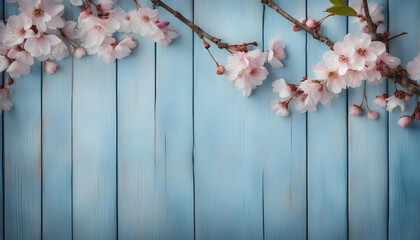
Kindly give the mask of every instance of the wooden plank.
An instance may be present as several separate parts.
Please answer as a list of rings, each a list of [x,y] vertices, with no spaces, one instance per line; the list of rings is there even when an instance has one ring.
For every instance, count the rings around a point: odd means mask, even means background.
[[[364,114],[360,117],[353,117],[349,116],[348,120],[349,148],[349,158],[348,162],[349,172],[349,239],[383,240],[387,238],[388,230],[388,158],[387,154],[388,142],[388,114],[385,109],[375,106],[373,102],[375,96],[380,95],[387,92],[387,82],[386,80],[380,85],[368,85],[367,90],[367,95],[369,103],[369,107],[373,110],[378,112],[380,116],[376,121],[369,120],[367,115],[369,110],[364,106]],[[348,91],[348,108],[353,104],[360,104],[363,94],[363,86],[355,89],[351,88]],[[358,23],[352,23],[352,17],[349,20],[349,31],[360,35],[360,29]],[[374,1],[384,7],[383,13],[386,15],[388,6],[388,0]],[[382,27],[386,30],[386,22]]]
[[[347,128],[346,90],[343,91],[338,99],[334,99],[331,107],[320,106],[317,112],[308,114],[308,197],[308,235],[309,239],[347,239]],[[313,77],[312,65],[322,61],[323,53],[329,49],[325,44],[314,39],[308,35],[307,52],[307,69],[309,77]],[[334,41],[341,41],[346,33],[346,17],[335,16],[333,20],[324,22],[321,33],[329,37]],[[308,18],[320,19],[326,15],[323,11],[326,7],[331,6],[330,2],[323,0],[312,0],[307,3]]]
[[[3,146],[4,148],[3,141],[4,141],[3,136],[3,126],[4,116],[2,116],[0,120],[0,123],[2,127],[0,129],[1,138],[0,142],[1,146],[2,146],[0,151],[2,162],[1,166],[0,167],[0,177],[1,181],[0,192],[0,217],[1,215],[0,222],[0,239],[3,240],[4,238],[4,231],[3,227],[4,219],[4,211],[3,206],[4,208],[3,199],[4,194],[3,183],[3,168],[4,156],[3,152],[4,152]],[[5,22],[4,9],[6,3],[4,0],[0,0],[0,19],[2,19],[4,23]],[[2,79],[3,85],[6,81],[6,74],[2,73]]]
[[[55,75],[43,74],[42,105],[42,116],[43,126],[42,131],[43,177],[42,181],[43,187],[43,194],[42,198],[43,202],[43,239],[72,239],[72,108],[73,60],[71,54],[68,58],[58,61],[59,69]],[[65,4],[66,9],[64,19],[71,19],[71,11],[72,7],[68,1]]]
[[[268,49],[268,41],[275,36],[279,36],[286,46],[287,57],[283,62],[286,68],[278,69],[269,67],[270,74],[266,82],[258,90],[260,95],[264,94],[264,102],[260,103],[264,114],[265,136],[272,141],[266,143],[270,153],[264,161],[264,223],[265,239],[306,239],[306,115],[295,111],[285,118],[279,118],[272,112],[268,112],[267,102],[278,98],[277,94],[273,93],[271,84],[275,79],[283,78],[288,82],[297,83],[305,73],[305,65],[302,60],[306,58],[306,37],[303,31],[295,33],[292,30],[292,24],[267,6],[264,13],[264,49]],[[277,4],[293,16],[304,17],[306,12],[306,0],[299,0],[286,2],[278,1]]]
[[[243,98],[241,93],[236,90],[232,83],[215,74],[216,66],[204,48],[200,39],[195,35],[194,54],[194,109],[195,147],[194,154],[195,176],[195,202],[196,238],[201,239],[263,239],[263,162],[271,155],[269,147],[274,139],[267,138],[266,133],[273,130],[267,126],[267,120],[274,117],[269,105],[272,98],[270,83],[265,84],[265,90],[258,88],[250,98]],[[261,47],[262,35],[263,6],[259,1],[249,0],[215,1],[197,0],[194,4],[195,22],[211,33],[230,43],[237,43],[257,41]],[[218,50],[214,44],[211,48],[216,58],[225,63],[228,55],[226,51]]]
[[[166,203],[166,229],[160,229],[160,233],[166,231],[170,239],[194,239],[194,200],[193,177],[193,34],[192,30],[163,9],[159,17],[163,20],[167,20],[171,22],[170,28],[174,28],[181,36],[167,47],[157,47],[156,59],[156,154],[157,174],[160,178],[159,182],[165,190],[162,196]],[[193,19],[193,0],[170,1],[170,6],[179,11],[188,19]]]
[[[103,64],[96,55],[86,57],[74,61],[73,113],[73,239],[117,239],[117,224],[116,159],[117,155],[116,146],[116,64]]]
[[[41,170],[42,166],[41,149],[41,64],[37,62],[31,67],[31,73],[16,80],[14,84],[10,87],[13,92],[10,98],[14,105],[11,111],[4,114],[4,139],[7,139],[4,143],[4,221],[5,239],[41,239]],[[5,10],[5,17],[17,14],[18,10],[15,4],[7,4]]]
[[[118,95],[117,99],[118,105],[118,205],[119,239],[151,239],[166,238],[166,211],[164,199],[164,189],[162,184],[164,173],[155,160],[155,44],[136,34],[132,36],[137,40],[138,46],[129,57],[118,61]],[[127,11],[135,7],[132,1],[120,1],[121,6]],[[149,7],[154,6],[148,1],[141,4]]]
[[[404,129],[396,125],[399,117],[406,114],[411,116],[415,103],[415,96],[413,100],[408,103],[406,112],[402,112],[398,109],[389,114],[389,239],[418,239],[420,232],[420,174],[418,170],[420,167],[420,150],[419,146],[420,142],[420,136],[419,123],[416,119],[411,127]],[[402,60],[402,66],[406,67],[406,64],[414,59],[420,50],[420,33],[416,23],[420,20],[420,16],[418,13],[420,9],[420,2],[415,0],[406,1],[402,5],[400,1],[394,0],[389,0],[390,10],[391,8],[389,21],[390,33],[394,35],[407,30],[409,34],[392,41],[390,45],[390,53],[398,57]],[[394,88],[391,83],[389,86],[389,94],[394,93]]]

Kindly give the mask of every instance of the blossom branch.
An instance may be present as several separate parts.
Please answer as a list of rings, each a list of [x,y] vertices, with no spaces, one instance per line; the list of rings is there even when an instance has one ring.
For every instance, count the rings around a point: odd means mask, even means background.
[[[328,38],[321,35],[315,30],[317,29],[312,29],[303,24],[296,19],[290,15],[277,5],[271,0],[261,0],[261,2],[274,10],[285,18],[305,31],[313,36],[313,38],[320,41],[324,43],[333,50],[334,42],[333,42],[329,39]]]
[[[367,0],[363,0],[363,3],[362,3],[365,15],[365,19],[367,23],[369,31],[372,37],[372,40],[377,41],[383,41],[384,43],[384,39],[381,36],[381,35],[377,33],[377,24],[373,22],[372,18],[370,14],[369,8],[367,2]]]
[[[157,6],[158,6],[162,7],[182,22],[189,27],[197,34],[199,38],[203,39],[203,37],[204,37],[214,43],[221,49],[227,49],[232,46],[237,46],[235,45],[228,45],[230,44],[224,42],[220,39],[209,34],[202,29],[198,26],[186,18],[180,13],[169,6],[160,0],[150,0]],[[246,43],[242,44],[243,46],[254,45],[256,46],[257,44],[256,42],[252,42],[250,43]]]

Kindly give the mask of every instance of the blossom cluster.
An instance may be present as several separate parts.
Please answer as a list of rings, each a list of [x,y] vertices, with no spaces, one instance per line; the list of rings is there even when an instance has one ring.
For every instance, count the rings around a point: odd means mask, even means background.
[[[45,73],[54,74],[59,66],[54,61],[59,61],[73,54],[75,58],[81,58],[88,54],[97,54],[103,62],[110,63],[130,55],[131,51],[137,45],[131,34],[136,33],[162,46],[166,46],[179,35],[173,30],[168,28],[170,22],[166,21],[160,22],[157,9],[142,8],[135,2],[137,8],[127,13],[117,5],[115,0],[98,0],[96,4],[93,0],[69,0],[72,4],[80,7],[80,14],[77,21],[65,20],[63,16],[65,9],[63,0],[8,0],[19,5],[20,14],[11,16],[7,19],[7,23],[0,22],[0,72],[6,71],[8,75],[7,84],[13,84],[15,79],[19,78],[23,75],[28,74],[35,60],[43,62]],[[0,112],[10,110],[11,103],[6,97],[11,93],[10,89],[0,92]],[[125,33],[126,36],[121,39],[117,40],[117,33]],[[6,88],[1,85],[1,90]],[[1,101],[7,101],[6,105]]]

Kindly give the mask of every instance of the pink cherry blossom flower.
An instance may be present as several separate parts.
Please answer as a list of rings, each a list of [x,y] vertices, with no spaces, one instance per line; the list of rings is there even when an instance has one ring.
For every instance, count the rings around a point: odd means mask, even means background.
[[[395,57],[386,52],[385,52],[379,56],[378,55],[378,59],[379,63],[383,63],[390,69],[394,69],[398,67],[401,63],[401,60],[397,57]]]
[[[82,0],[69,0],[72,5],[79,6],[83,4]]]
[[[61,30],[61,34],[68,38],[72,39],[73,40],[77,38],[79,38],[79,33],[76,27],[77,27],[77,23],[73,21],[66,21],[64,26]]]
[[[285,102],[283,101],[288,101],[293,95],[293,90],[290,86],[290,85],[286,83],[284,79],[278,79],[272,83],[273,88],[273,92],[278,93],[279,97],[280,97],[280,101]]]
[[[360,86],[362,83],[365,78],[366,80],[367,75],[366,71],[363,70],[359,71],[350,69],[350,70],[347,71],[345,75],[347,87],[355,88]]]
[[[268,62],[270,65],[276,68],[280,68],[284,66],[280,60],[281,60],[285,59],[286,55],[285,51],[284,50],[285,46],[281,40],[277,37],[270,39],[269,43]]]
[[[12,59],[15,60],[8,66],[7,71],[10,77],[14,78],[18,78],[22,75],[29,74],[30,72],[30,66],[34,64],[34,59],[29,52],[25,51],[22,51],[10,50],[7,56]]]
[[[338,71],[334,69],[329,68],[326,64],[320,63],[317,64],[313,66],[313,70],[315,74],[315,78],[318,80],[326,80],[327,82],[327,87],[329,91],[335,94],[337,94],[341,92],[341,90],[346,88],[346,77],[344,76],[339,75]]]
[[[384,8],[379,5],[378,3],[374,2],[369,2],[368,5],[369,11],[373,22],[378,24],[384,21],[384,16],[382,12]],[[362,0],[355,0],[351,2],[349,6],[356,10],[359,16],[360,15],[365,17],[365,13],[364,9],[362,5]],[[355,23],[359,23],[360,29],[362,30],[366,28],[367,28],[367,22],[362,18],[356,18],[352,21]],[[381,32],[380,30],[377,31]]]
[[[383,82],[383,77],[380,71],[378,71],[378,66],[375,64],[373,64],[368,66],[365,69],[366,73],[366,77],[367,83],[371,84],[372,85],[377,85]]]
[[[160,39],[164,38],[164,34],[156,24],[159,20],[158,15],[158,10],[145,7],[143,7],[138,10],[134,10],[130,11],[130,19],[132,27],[132,31],[141,35],[142,36],[151,38],[156,39]]]
[[[53,46],[59,44],[61,40],[55,35],[49,35],[39,32],[32,38],[30,38],[26,40],[24,47],[33,57],[39,57],[43,55],[47,55],[50,53],[52,45]]]
[[[104,62],[108,64],[113,62],[117,59],[120,59],[125,57],[129,55],[134,47],[136,47],[136,42],[131,37],[127,37],[122,40],[118,42],[113,38],[109,37],[104,40],[99,49],[98,55],[100,59]]]
[[[386,99],[387,100],[386,109],[386,110],[391,111],[395,109],[395,108],[399,106],[403,112],[404,111],[405,111],[406,104],[404,100],[394,95]]]
[[[317,110],[317,106],[319,102],[329,107],[333,98],[333,97],[324,87],[321,83],[315,80],[309,79],[307,79],[301,83],[298,89],[300,90],[306,95],[304,104],[306,110],[312,112]]]
[[[6,111],[10,111],[13,105],[12,103],[7,97],[12,93],[10,89],[3,87],[1,88],[0,89],[0,112]]]
[[[9,66],[10,62],[10,61],[7,57],[0,55],[0,72],[2,72]]]
[[[74,55],[75,58],[79,59],[83,58],[86,54],[86,50],[82,47],[77,47],[74,51],[73,55]]]
[[[222,75],[224,73],[225,69],[223,65],[218,65],[216,69],[216,74],[218,75]]]
[[[56,73],[56,72],[58,68],[58,64],[52,61],[48,61],[50,60],[44,62],[44,70],[46,73],[51,75]]]
[[[21,11],[32,19],[32,23],[36,26],[39,31],[44,32],[47,30],[47,24],[49,28],[55,29],[60,26],[62,27],[64,25],[64,21],[62,21],[57,17],[62,15],[62,11],[64,10],[64,5],[56,2],[55,0],[26,0],[21,2],[20,7]]]
[[[289,113],[288,104],[284,102],[280,102],[276,100],[275,100],[271,102],[271,108],[276,114],[277,115],[281,117],[285,117],[288,116]]]
[[[166,28],[161,29],[162,32],[164,37],[160,39],[155,39],[158,45],[163,46],[167,46],[171,43],[173,39],[177,38],[179,35],[175,30]],[[152,40],[153,42],[153,39]]]
[[[383,42],[375,41],[371,41],[371,37],[369,34],[363,33],[359,37],[356,35],[351,33],[345,36],[345,42],[351,43],[355,51],[355,55],[354,53],[353,58],[354,63],[357,63],[364,66],[368,62],[376,61],[381,54],[385,52],[386,48],[385,44]],[[359,68],[355,70],[360,70]]]
[[[407,70],[410,75],[410,78],[414,80],[420,80],[420,53],[418,56],[414,58],[414,60],[409,62],[407,65]]]
[[[18,16],[15,15],[10,17],[9,18],[1,40],[8,46],[12,46],[20,44],[27,38],[32,37],[36,34],[34,32],[31,28],[32,24],[32,19],[27,16],[23,14],[22,14]]]

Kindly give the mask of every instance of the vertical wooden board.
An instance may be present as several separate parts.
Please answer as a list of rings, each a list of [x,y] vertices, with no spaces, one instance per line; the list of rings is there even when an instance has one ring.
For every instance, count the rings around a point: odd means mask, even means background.
[[[420,135],[419,122],[414,119],[414,124],[410,127],[405,129],[398,126],[397,122],[402,115],[411,115],[417,98],[413,96],[413,100],[408,103],[406,112],[403,112],[399,109],[390,112],[389,117],[389,239],[418,239],[420,234],[420,172],[418,171],[420,168]],[[417,56],[420,49],[420,32],[416,23],[420,21],[420,16],[418,13],[420,9],[420,2],[415,0],[405,1],[403,5],[400,1],[390,0],[389,4],[391,9],[389,23],[391,36],[406,31],[410,34],[393,40],[390,44],[390,53],[400,58],[404,67]],[[395,90],[392,83],[389,86],[389,94],[392,94]]]
[[[13,92],[10,98],[14,105],[10,112],[5,113],[4,118],[4,163],[4,206],[5,210],[4,215],[5,239],[41,239],[41,169],[42,165],[41,150],[41,64],[37,62],[31,67],[31,73],[15,80],[15,82],[10,88]],[[6,17],[17,14],[19,11],[15,4],[6,4]]]
[[[370,109],[378,112],[380,116],[376,121],[369,120],[368,115],[368,109],[364,107],[364,114],[360,117],[355,117],[349,116],[348,120],[349,148],[348,164],[349,170],[349,187],[348,191],[349,197],[349,239],[356,239],[379,240],[387,238],[388,228],[388,159],[387,155],[388,139],[388,114],[385,108],[379,108],[373,103],[375,96],[380,95],[387,92],[387,79],[381,85],[367,85],[367,95]],[[348,108],[353,104],[361,104],[363,93],[363,85],[357,89],[350,88],[348,91]],[[360,34],[359,24],[350,22],[355,18],[349,18],[349,32]],[[384,7],[385,24],[387,20],[387,16],[388,0],[374,1]],[[386,30],[386,24],[381,26]]]
[[[156,60],[156,161],[160,182],[165,190],[162,196],[166,202],[166,220],[167,228],[160,231],[168,231],[168,236],[173,239],[194,239],[194,233],[193,156],[193,64],[193,31],[166,11],[162,9],[160,18],[171,22],[170,28],[174,28],[181,36],[167,47],[157,47]],[[169,3],[171,7],[178,10],[188,19],[193,19],[193,9],[192,0],[180,0]]]
[[[347,239],[347,123],[346,90],[343,90],[338,99],[334,99],[331,107],[319,106],[318,111],[313,113],[308,113],[308,216],[308,235],[309,239]],[[330,50],[325,44],[308,36],[307,49],[307,69],[309,77],[314,77],[312,66],[321,61],[324,52]],[[329,37],[333,41],[341,41],[346,33],[346,17],[335,16],[335,17],[324,22],[321,31],[322,34]],[[307,11],[309,19],[320,19],[327,14],[323,10],[332,4],[328,1],[322,0],[312,0],[307,3]]]
[[[306,71],[304,62],[306,58],[306,37],[303,31],[296,33],[292,31],[292,24],[285,19],[271,8],[265,7],[264,18],[264,50],[268,49],[268,41],[277,35],[286,45],[287,58],[283,61],[285,68],[279,69],[268,67],[270,74],[264,85],[259,88],[257,97],[265,100],[260,102],[262,110],[260,114],[264,115],[264,134],[269,141],[265,142],[269,153],[264,160],[264,225],[265,239],[306,239],[306,115],[295,111],[285,118],[278,117],[268,109],[267,103],[271,100],[278,99],[278,95],[272,92],[272,81],[283,77],[287,82],[297,83],[304,76]],[[306,0],[284,2],[277,1],[277,4],[291,15],[298,18],[306,16]]]
[[[166,229],[166,209],[164,195],[164,169],[158,167],[155,156],[155,44],[137,34],[133,35],[139,46],[134,49],[132,54],[128,57],[118,61],[118,85],[117,89],[118,121],[118,218],[119,226],[118,233],[120,239],[156,239],[168,237]],[[127,11],[135,8],[133,1],[120,1],[120,5]],[[154,7],[149,1],[143,1],[141,6]]]
[[[3,135],[3,122],[4,118],[5,117],[1,116],[0,121],[1,126],[0,131],[1,136],[2,136],[0,141],[1,147],[0,153],[2,162],[0,168],[0,177],[1,181],[0,186],[0,239],[3,240],[4,238],[3,219],[4,221],[3,196],[4,192],[3,185],[3,167],[4,157],[3,150],[4,152],[3,145],[4,140]],[[6,4],[4,0],[0,0],[0,19],[5,20],[4,11],[5,4]],[[1,75],[2,79],[2,82],[5,83],[6,81],[6,74],[2,73]]]
[[[72,239],[72,192],[71,188],[72,180],[72,96],[72,78],[73,63],[72,55],[58,62],[60,68],[55,75],[43,74],[42,105],[42,119],[43,123],[42,132],[43,182],[43,194],[42,198],[43,202],[43,239]],[[66,2],[64,19],[71,19],[71,11],[73,7],[69,2]]]
[[[263,173],[263,161],[271,156],[270,147],[273,140],[264,135],[271,130],[267,124],[267,120],[274,117],[270,111],[269,103],[272,96],[267,90],[257,89],[251,97],[243,98],[241,93],[236,90],[232,83],[215,74],[216,66],[204,48],[200,39],[195,35],[194,52],[194,131],[195,135],[194,150],[195,182],[195,225],[197,239],[263,239],[263,189],[262,185]],[[217,0],[213,1],[197,0],[194,4],[195,22],[207,31],[232,44],[255,41],[261,46],[262,35],[263,5],[258,1],[249,0],[243,1],[238,0],[228,1]],[[223,65],[226,61],[227,52],[212,45],[211,49],[215,56]]]
[[[97,55],[85,57],[74,61],[73,106],[73,233],[74,239],[116,239],[117,235],[116,170],[116,64],[106,64],[100,61]]]

